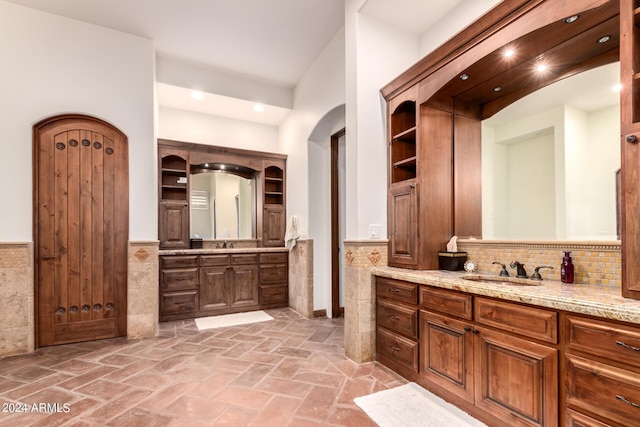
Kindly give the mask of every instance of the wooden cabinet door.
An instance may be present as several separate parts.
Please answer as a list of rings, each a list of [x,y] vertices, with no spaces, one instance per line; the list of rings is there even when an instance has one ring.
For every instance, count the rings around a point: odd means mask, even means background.
[[[419,235],[417,215],[418,215],[418,184],[411,182],[395,186],[389,189],[388,211],[389,219],[389,266],[406,267],[417,266],[418,262],[418,243]]]
[[[621,244],[622,266],[622,296],[629,298],[640,299],[640,265],[637,261],[640,256],[640,197],[640,80],[640,33],[640,3],[636,0],[620,0],[620,37],[621,105],[622,162],[621,177]]]
[[[229,306],[233,308],[255,305],[259,303],[258,295],[259,275],[258,265],[237,265],[230,268],[229,289]]]
[[[475,405],[502,420],[510,426],[558,426],[558,350],[487,329],[475,327],[475,396]]]
[[[176,202],[178,203],[161,203],[159,210],[159,233],[160,247],[176,249],[180,248],[185,249],[189,248],[189,209],[186,203]]]
[[[200,274],[199,305],[201,311],[225,309],[229,307],[228,288],[228,276],[227,272],[229,268],[226,266],[221,266],[217,267],[200,267]]]
[[[285,210],[284,206],[276,205],[270,205],[264,207],[263,228],[263,246],[272,247],[279,247],[284,246],[285,229],[286,225]]]
[[[469,323],[460,321],[444,316],[421,310],[420,315],[420,369],[421,375],[430,381],[444,388],[458,396],[470,402],[474,400],[473,371],[474,365],[472,328]]]

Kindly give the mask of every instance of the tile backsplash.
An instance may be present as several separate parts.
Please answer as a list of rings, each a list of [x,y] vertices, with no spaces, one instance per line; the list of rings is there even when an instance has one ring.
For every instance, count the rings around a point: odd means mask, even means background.
[[[488,273],[498,273],[502,267],[491,264],[495,261],[506,264],[508,270],[515,275],[515,270],[508,266],[514,259],[524,264],[528,274],[532,274],[537,266],[552,266],[554,270],[544,269],[540,270],[543,279],[560,281],[560,267],[564,251],[570,251],[575,269],[575,283],[583,283],[621,286],[621,250],[619,241],[538,241],[540,242],[458,239],[458,250],[468,252],[468,258],[475,261],[478,271]]]

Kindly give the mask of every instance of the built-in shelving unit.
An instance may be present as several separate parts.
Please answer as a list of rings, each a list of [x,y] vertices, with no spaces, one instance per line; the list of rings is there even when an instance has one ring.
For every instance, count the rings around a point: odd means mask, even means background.
[[[633,53],[632,57],[634,74],[633,72],[632,91],[632,119],[634,123],[640,123],[640,0],[634,0],[633,19],[634,19],[633,34],[633,40],[637,41],[633,45]]]
[[[416,103],[413,101],[405,101],[397,107],[390,117],[391,138],[390,144],[391,172],[391,182],[394,183],[416,178],[417,165],[416,158],[417,133],[416,118]]]
[[[187,164],[186,160],[180,157],[172,155],[161,158],[161,200],[180,201],[187,201]]]
[[[264,204],[283,205],[284,199],[284,190],[283,192],[284,178],[283,171],[281,168],[274,166],[270,166],[265,169],[264,174]]]

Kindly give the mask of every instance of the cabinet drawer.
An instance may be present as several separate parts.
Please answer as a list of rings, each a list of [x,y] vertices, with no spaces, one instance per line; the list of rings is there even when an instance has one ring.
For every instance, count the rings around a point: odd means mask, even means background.
[[[249,254],[232,254],[230,255],[231,261],[229,262],[233,265],[242,264],[257,264],[258,262],[258,254],[256,253],[251,253]]]
[[[197,267],[198,257],[195,255],[191,256],[161,256],[161,268],[169,268],[192,267]]]
[[[376,291],[378,296],[384,296],[395,300],[412,304],[417,304],[418,300],[418,289],[419,285],[407,282],[378,277],[376,280]]]
[[[640,328],[637,329],[632,327],[619,325],[609,322],[571,316],[567,316],[565,322],[569,348],[586,352],[594,355],[608,358],[612,360],[640,366]]]
[[[522,306],[506,302],[476,297],[474,303],[475,320],[479,323],[499,329],[530,337],[532,338],[551,343],[558,343],[557,333],[558,328],[557,321],[557,313],[552,311],[531,307]]]
[[[429,310],[451,315],[470,320],[472,319],[472,296],[463,294],[458,292],[423,286],[420,289],[420,305]]]
[[[376,349],[379,356],[385,357],[408,368],[414,372],[418,372],[418,346],[417,342],[408,339],[397,334],[395,334],[382,328],[377,328],[376,341]]]
[[[278,283],[287,282],[288,278],[287,269],[286,265],[269,265],[267,266],[261,266],[260,271],[261,283]]]
[[[567,390],[566,394],[567,404],[571,406],[593,412],[623,425],[630,425],[629,420],[638,420],[640,415],[640,377],[635,373],[572,355],[566,355],[566,373],[567,377],[566,386]]]
[[[166,315],[188,313],[195,312],[197,305],[197,291],[190,291],[186,292],[163,293],[161,302],[162,306],[162,315]]]
[[[288,263],[288,253],[286,252],[284,253],[261,253],[259,259],[261,264],[276,264]]]
[[[585,415],[571,410],[565,410],[565,427],[610,427],[606,424]]]
[[[409,337],[416,340],[418,336],[418,310],[405,305],[396,304],[388,300],[382,299],[378,299],[376,307],[376,319],[378,324]]]
[[[228,255],[200,255],[200,266],[225,266],[229,264]]]
[[[198,269],[194,267],[195,268],[169,269],[163,269],[161,273],[161,285],[163,291],[169,291],[191,289],[197,288],[198,283],[197,279],[198,277]]]
[[[266,286],[259,286],[259,304],[275,304],[277,303],[288,304],[288,285],[270,285]]]

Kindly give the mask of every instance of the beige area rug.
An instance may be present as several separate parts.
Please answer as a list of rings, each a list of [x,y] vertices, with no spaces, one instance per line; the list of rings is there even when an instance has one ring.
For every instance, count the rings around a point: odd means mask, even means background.
[[[369,417],[381,427],[488,427],[484,424],[463,411],[424,389],[415,383],[411,382],[402,386],[360,397],[354,399],[355,403],[366,412]]]
[[[202,330],[247,324],[267,321],[274,320],[273,317],[263,311],[252,311],[254,312],[236,313],[232,314],[206,317],[200,318],[196,318],[195,321],[198,330]]]

